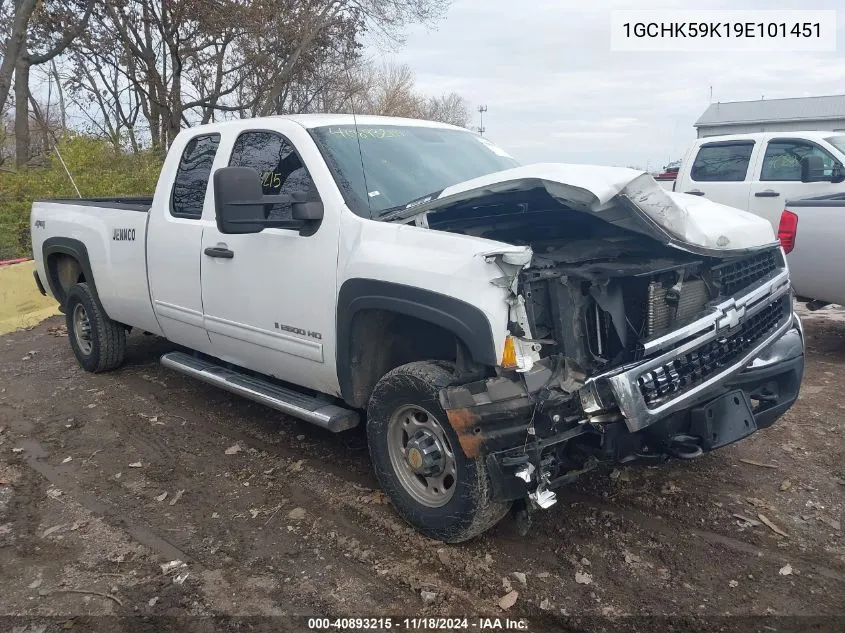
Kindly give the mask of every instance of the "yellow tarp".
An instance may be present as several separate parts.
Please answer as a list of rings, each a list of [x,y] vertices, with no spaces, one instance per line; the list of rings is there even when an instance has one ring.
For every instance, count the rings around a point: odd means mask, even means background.
[[[40,295],[33,276],[34,262],[30,261],[14,265],[0,266],[0,335],[22,328],[30,327],[39,323],[48,317],[59,314],[57,303],[52,297]]]

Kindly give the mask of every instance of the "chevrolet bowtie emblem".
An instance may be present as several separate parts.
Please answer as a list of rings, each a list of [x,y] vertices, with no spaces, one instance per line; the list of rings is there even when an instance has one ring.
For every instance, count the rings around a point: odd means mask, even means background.
[[[733,306],[722,310],[722,316],[719,318],[717,326],[718,330],[728,329],[732,329],[738,326],[745,313],[745,307],[737,308]]]

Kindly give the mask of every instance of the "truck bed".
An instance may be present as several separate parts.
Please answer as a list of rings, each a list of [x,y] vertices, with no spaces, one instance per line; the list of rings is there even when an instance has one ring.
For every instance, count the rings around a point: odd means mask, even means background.
[[[788,200],[786,204],[789,206],[802,207],[825,206],[841,206],[845,201],[845,192],[838,192],[836,193],[813,197]]]
[[[841,272],[845,266],[845,252],[841,246],[845,231],[845,193],[839,192],[816,197],[790,200],[786,201],[786,210],[797,215],[798,219],[794,249],[787,256],[793,286],[798,297],[836,304],[845,304],[845,284]]]
[[[147,213],[151,209],[153,197],[137,196],[139,197],[107,197],[85,198],[68,198],[39,200],[38,202],[77,205],[95,208],[98,207],[112,209],[126,210]]]
[[[37,201],[33,205],[31,219],[32,246],[39,278],[47,291],[62,303],[64,292],[71,283],[78,281],[77,273],[61,270],[61,257],[71,255],[82,262],[84,280],[94,284],[99,298],[109,317],[118,322],[130,324],[158,334],[159,327],[152,309],[147,277],[146,252],[146,231],[152,204],[152,198],[130,197],[100,197]]]

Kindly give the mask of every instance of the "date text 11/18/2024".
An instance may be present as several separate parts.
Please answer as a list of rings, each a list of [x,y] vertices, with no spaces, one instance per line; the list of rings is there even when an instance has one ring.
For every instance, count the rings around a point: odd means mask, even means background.
[[[396,618],[353,618],[308,618],[308,626],[309,630],[330,630],[351,631],[384,630],[394,629],[399,630],[438,631],[461,630],[500,630],[529,631],[528,621],[522,618],[511,618],[489,617],[467,618],[416,617]]]

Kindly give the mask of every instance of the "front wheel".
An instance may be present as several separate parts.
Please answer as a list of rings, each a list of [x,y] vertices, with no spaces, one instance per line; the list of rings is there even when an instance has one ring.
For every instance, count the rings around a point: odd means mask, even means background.
[[[126,332],[124,326],[111,320],[99,305],[87,283],[77,283],[69,289],[65,303],[66,323],[71,347],[80,365],[88,372],[101,372],[111,370],[122,364],[125,353],[125,340]]]
[[[376,475],[382,488],[399,514],[411,525],[428,537],[448,542],[461,542],[480,534],[494,525],[509,511],[510,503],[493,501],[489,476],[484,459],[466,457],[439,401],[439,391],[448,385],[453,376],[453,367],[450,363],[426,361],[406,364],[391,371],[378,382],[369,401],[367,431],[369,448]]]

